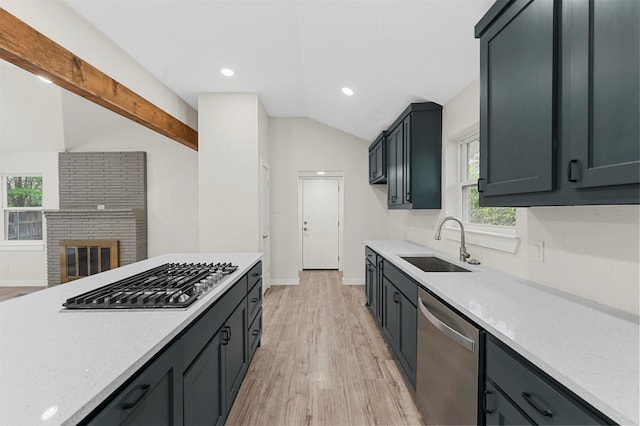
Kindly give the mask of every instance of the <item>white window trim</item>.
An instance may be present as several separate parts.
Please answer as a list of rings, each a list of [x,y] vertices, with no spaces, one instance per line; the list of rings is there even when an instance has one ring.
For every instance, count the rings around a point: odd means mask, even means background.
[[[475,224],[463,221],[465,229],[466,242],[471,245],[474,245],[512,254],[517,252],[520,244],[520,238],[517,234],[517,224],[513,227],[483,225]],[[455,204],[455,212],[449,212],[458,217],[463,218],[463,205],[462,190],[463,186],[472,182],[462,182],[461,174],[463,161],[467,160],[462,158],[463,151],[462,146],[468,142],[479,137],[479,124],[476,123],[454,137],[450,138],[450,142],[454,144],[456,148],[456,184],[453,185],[457,202]],[[458,225],[451,221],[446,223],[443,229],[442,237],[446,239],[459,242],[460,240],[460,229]]]
[[[0,173],[0,223],[0,252],[11,251],[40,251],[44,250],[45,245],[46,221],[44,215],[44,207],[9,207],[6,205],[7,201],[5,196],[6,188],[6,180],[7,176],[43,176],[39,173],[24,173],[13,172],[9,173]],[[43,227],[43,240],[6,240],[5,237],[6,226],[5,221],[5,212],[10,211],[30,211],[42,211]]]

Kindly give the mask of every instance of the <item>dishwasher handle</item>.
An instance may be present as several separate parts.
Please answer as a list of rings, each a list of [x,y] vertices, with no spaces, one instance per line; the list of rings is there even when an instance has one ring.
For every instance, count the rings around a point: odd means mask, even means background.
[[[432,325],[469,351],[474,352],[475,350],[475,342],[452,328],[435,317],[426,307],[423,299],[419,297],[419,307],[421,312],[429,321]]]

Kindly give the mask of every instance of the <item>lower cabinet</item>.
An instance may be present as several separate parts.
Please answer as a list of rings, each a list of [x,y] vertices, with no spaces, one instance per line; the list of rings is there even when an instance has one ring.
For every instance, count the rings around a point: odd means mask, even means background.
[[[112,425],[126,425],[130,424],[145,425],[210,425],[223,424],[229,412],[243,380],[254,352],[259,345],[262,331],[261,286],[261,262],[240,279],[220,298],[154,360],[147,366],[122,390],[112,395],[104,408],[100,407],[86,418],[81,424]]]
[[[399,272],[394,268],[393,281],[384,273],[391,267],[385,263],[381,279],[382,283],[382,331],[400,366],[411,384],[415,389],[416,381],[417,341],[417,308],[403,292],[398,287],[418,286],[412,280],[404,276],[398,276]]]
[[[181,424],[183,419],[182,394],[182,353],[179,341],[166,350],[140,373],[135,379],[113,398],[111,402],[90,420],[81,422],[81,424],[108,425],[143,425]]]
[[[486,351],[486,390],[484,396],[485,419],[487,424],[579,425],[613,424],[610,420],[603,416],[592,407],[563,387],[494,337],[488,337]]]

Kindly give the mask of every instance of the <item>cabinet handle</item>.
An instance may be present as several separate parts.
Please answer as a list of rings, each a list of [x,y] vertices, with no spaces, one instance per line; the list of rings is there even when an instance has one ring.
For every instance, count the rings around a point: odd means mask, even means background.
[[[256,298],[251,299],[251,302],[254,303],[258,302],[259,298],[256,297]]]
[[[138,396],[134,401],[126,403],[123,406],[123,410],[128,410],[134,407],[139,403],[149,390],[150,388],[150,384],[140,385],[140,391],[141,391]]]
[[[481,188],[481,181],[485,179],[483,178],[479,178],[477,181],[477,191],[480,193],[485,191]]]
[[[567,177],[569,181],[574,183],[578,181],[579,180],[573,177],[574,165],[577,165],[578,161],[577,159],[574,159],[569,161],[567,169]]]
[[[405,196],[405,200],[408,202],[410,202],[410,194],[408,191]]]
[[[548,417],[552,417],[553,413],[549,410],[545,408],[540,407],[536,404],[531,395],[529,392],[522,392],[521,394],[524,399],[537,411],[542,415]]]
[[[398,300],[399,293],[395,291],[393,293],[392,299],[394,303],[400,303],[399,298]]]
[[[253,337],[254,336],[258,335],[259,331],[260,330],[254,330],[252,333]]]
[[[256,272],[252,273],[252,275],[253,277],[257,277],[261,275],[259,274],[261,273]]]
[[[230,338],[231,332],[230,334],[230,329],[227,327],[226,327],[222,329],[222,345],[227,345],[231,339]]]
[[[488,390],[485,390],[483,393],[483,409],[484,413],[491,414],[494,412],[492,410],[488,408],[487,399],[488,396],[492,394],[492,392]]]

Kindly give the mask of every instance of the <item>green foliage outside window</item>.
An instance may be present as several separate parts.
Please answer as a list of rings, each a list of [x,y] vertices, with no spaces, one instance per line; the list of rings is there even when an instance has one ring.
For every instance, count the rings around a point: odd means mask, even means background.
[[[7,188],[6,194],[7,198],[7,207],[42,207],[42,177],[38,177],[34,176],[30,177],[10,177],[12,176],[6,178]]]
[[[479,224],[501,226],[515,226],[516,219],[515,212],[515,208],[505,207],[479,207],[479,194],[476,186],[469,187],[468,193],[469,197],[469,203],[468,216],[469,222]]]

